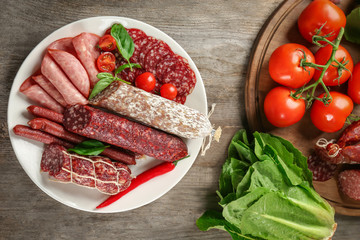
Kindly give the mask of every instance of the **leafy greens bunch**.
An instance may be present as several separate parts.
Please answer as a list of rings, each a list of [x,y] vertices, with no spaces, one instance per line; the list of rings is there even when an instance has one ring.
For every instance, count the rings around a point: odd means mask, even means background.
[[[220,198],[219,204],[222,208],[222,212],[213,210],[206,211],[196,222],[199,229],[203,231],[215,228],[227,231],[235,240],[252,239],[330,239],[336,228],[336,224],[334,220],[334,210],[312,187],[312,174],[308,168],[306,157],[289,142],[279,137],[264,133],[254,132],[252,141],[249,141],[245,130],[241,130],[236,133],[231,142],[228,151],[228,157],[222,168],[217,194]]]

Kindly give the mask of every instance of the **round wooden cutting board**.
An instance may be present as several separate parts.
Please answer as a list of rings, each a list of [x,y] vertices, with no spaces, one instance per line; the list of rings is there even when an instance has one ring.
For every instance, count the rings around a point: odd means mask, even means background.
[[[329,139],[338,138],[341,132],[330,134],[324,133],[316,129],[311,122],[308,111],[300,122],[289,127],[283,128],[276,128],[269,123],[266,118],[263,109],[263,104],[266,94],[273,88],[279,85],[270,78],[268,70],[268,63],[271,53],[278,47],[286,43],[297,43],[308,47],[314,54],[318,48],[304,39],[300,34],[297,27],[297,20],[301,12],[311,1],[309,0],[289,0],[282,3],[265,24],[260,32],[252,50],[248,71],[246,86],[245,99],[246,113],[249,126],[252,131],[259,131],[268,132],[284,138],[293,143],[305,156],[309,156],[317,140],[322,137]],[[336,177],[327,181],[323,182],[314,181],[314,186],[317,192],[329,202],[335,209],[337,213],[347,215],[360,216],[360,201],[355,201],[347,198],[338,191]],[[360,61],[360,45],[353,44],[348,42],[343,38],[341,45],[345,47],[350,53],[354,61],[354,64]],[[346,16],[354,7],[354,1],[350,0],[342,0],[339,7],[344,10]],[[354,113],[360,116],[360,107],[355,105]],[[343,91],[344,86],[336,90]]]

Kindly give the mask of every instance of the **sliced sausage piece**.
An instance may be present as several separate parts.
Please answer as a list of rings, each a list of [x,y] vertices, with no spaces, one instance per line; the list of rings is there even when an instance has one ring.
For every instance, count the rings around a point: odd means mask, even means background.
[[[211,124],[206,115],[203,114],[198,111],[151,93],[149,93],[133,86],[116,81],[99,94],[90,101],[90,104],[106,108],[122,115],[128,117],[145,124],[175,135],[186,138],[202,138],[211,134],[212,130]]]
[[[44,57],[41,66],[41,71],[43,75],[49,79],[49,80],[56,88],[61,94],[64,98],[67,104],[72,105],[78,103],[83,104],[87,104],[87,100],[74,86],[62,71],[55,61],[51,58],[49,54],[47,53]]]
[[[68,153],[63,146],[56,144],[50,144],[45,147],[41,161],[41,170],[49,173],[50,176],[61,182],[65,182],[66,183],[71,182],[81,186],[93,188],[105,194],[116,194],[126,189],[131,184],[131,171],[126,165],[116,162],[111,162],[108,158],[97,156],[93,156],[87,157]]]
[[[72,43],[72,37],[68,37],[66,38],[62,38],[55,41],[48,46],[48,49],[55,49],[65,51],[75,56],[76,57],[77,55],[74,47]]]
[[[65,100],[58,90],[57,90],[47,78],[41,74],[40,75],[34,76],[32,77],[35,82],[42,88],[52,97],[59,103],[63,106],[66,106],[67,104]]]
[[[147,35],[142,30],[135,28],[129,28],[131,29],[126,29],[128,33],[133,40],[134,41],[135,41],[140,38],[146,37]]]
[[[81,135],[127,149],[131,151],[150,156],[160,160],[172,162],[180,159],[188,155],[186,144],[180,138],[138,123],[129,120],[125,118],[83,105],[74,105],[67,108],[64,113],[64,125],[67,130]]]
[[[26,79],[20,87],[19,91],[33,101],[54,111],[60,113],[62,113],[64,110],[63,106],[62,106],[54,99],[42,89],[39,85],[35,83],[31,76],[30,78]]]
[[[49,49],[48,51],[53,58],[61,68],[74,85],[82,94],[85,98],[88,98],[90,90],[90,81],[87,73],[85,69],[79,60],[71,54],[67,52],[60,50],[55,50]]]
[[[87,72],[90,80],[90,87],[93,88],[94,86],[98,81],[97,75],[99,72],[96,66],[96,61],[99,56],[100,56],[100,52],[96,47],[99,41],[100,37],[97,35],[90,33],[83,32],[77,36],[72,39],[72,42],[74,46],[76,52],[80,60]]]
[[[338,178],[340,189],[346,196],[355,200],[360,200],[360,170],[345,170],[340,173]]]

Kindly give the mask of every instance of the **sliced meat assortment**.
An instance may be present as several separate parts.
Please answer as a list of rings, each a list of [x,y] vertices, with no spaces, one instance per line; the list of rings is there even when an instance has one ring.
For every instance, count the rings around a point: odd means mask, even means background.
[[[33,77],[28,77],[22,84],[19,90],[22,93],[26,96],[33,101],[50,109],[58,113],[62,113],[64,110],[63,106],[60,104],[53,98],[42,88],[37,84],[36,84],[32,78]]]
[[[56,62],[61,68],[74,85],[80,92],[84,97],[88,98],[88,97],[90,93],[90,81],[87,73],[85,69],[79,60],[71,54],[65,51],[49,49],[48,51],[53,58]]]
[[[104,142],[127,149],[131,151],[146,155],[161,160],[172,162],[180,159],[184,157],[188,154],[186,145],[180,138],[129,120],[85,105],[74,105],[66,109],[64,113],[64,125],[66,129],[77,134]]]
[[[203,114],[198,111],[156,95],[130,85],[117,81],[115,81],[108,87],[90,101],[90,104],[108,109],[127,117],[129,117],[143,123],[184,138],[202,138],[209,135],[212,131],[212,126],[206,115]]]
[[[40,75],[34,76],[31,78],[42,88],[52,97],[59,103],[63,106],[65,107],[67,104],[65,100],[61,94],[60,93],[46,77],[41,74]]]
[[[100,53],[96,46],[98,44],[100,37],[97,35],[89,33],[84,32],[73,38],[72,41],[74,47],[78,57],[86,70],[88,74],[90,81],[90,87],[93,88],[94,86],[98,81],[97,75],[99,72],[97,68],[95,63],[97,59],[100,55]]]
[[[85,157],[75,154],[68,153],[64,147],[58,144],[50,144],[45,147],[41,161],[41,170],[47,173],[56,180],[67,183],[70,182],[74,183],[78,185],[96,189],[105,194],[116,194],[126,189],[131,184],[131,171],[126,165],[116,162],[111,162],[108,158],[96,156]]]
[[[42,75],[43,74],[50,81],[61,94],[64,98],[67,104],[71,105],[76,103],[87,104],[87,100],[74,86],[56,63],[50,56],[47,52],[42,61],[41,68]]]

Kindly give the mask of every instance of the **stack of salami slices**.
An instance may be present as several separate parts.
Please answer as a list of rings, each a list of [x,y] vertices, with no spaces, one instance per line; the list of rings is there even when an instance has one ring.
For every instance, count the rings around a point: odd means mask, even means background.
[[[149,72],[153,73],[157,80],[157,83],[154,92],[159,92],[162,85],[166,83],[171,83],[177,88],[178,94],[175,101],[183,104],[186,100],[186,96],[192,92],[196,83],[196,77],[187,60],[181,56],[173,52],[169,46],[163,41],[147,35],[140,29],[131,28],[126,30],[132,38],[134,43],[134,52],[129,62],[141,64],[142,69],[138,68],[133,71],[126,69],[120,73],[122,79],[134,83],[136,77],[144,72]],[[126,64],[125,60],[120,59],[119,65]]]

